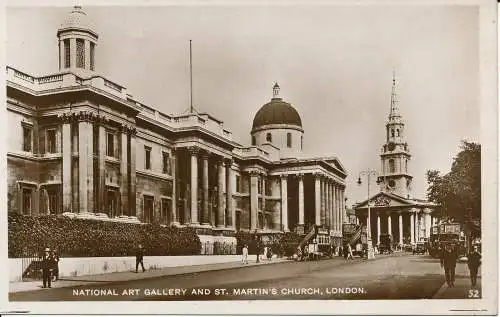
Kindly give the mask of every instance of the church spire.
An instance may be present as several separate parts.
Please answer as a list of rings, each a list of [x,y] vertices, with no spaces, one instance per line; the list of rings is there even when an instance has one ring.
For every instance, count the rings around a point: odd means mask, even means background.
[[[390,108],[389,119],[395,118],[396,117],[400,117],[399,110],[399,101],[397,100],[396,85],[395,70],[393,70],[392,86],[391,97],[391,103]]]

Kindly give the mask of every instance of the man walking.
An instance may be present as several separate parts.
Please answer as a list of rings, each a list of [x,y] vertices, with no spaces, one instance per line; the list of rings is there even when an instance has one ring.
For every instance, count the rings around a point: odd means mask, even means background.
[[[447,244],[441,256],[440,263],[442,268],[443,266],[445,271],[445,276],[448,287],[454,287],[455,275],[455,271],[457,259],[458,257],[456,249],[451,244]]]
[[[53,268],[54,264],[54,260],[49,247],[45,248],[44,253],[41,260],[42,262],[42,270],[43,288],[47,288],[45,287],[51,288],[51,272]]]
[[[144,252],[141,244],[139,244],[136,253],[136,268],[135,272],[138,273],[138,267],[141,263],[142,271],[145,272],[144,263],[143,265],[143,260]]]
[[[478,269],[481,263],[481,255],[479,252],[478,246],[476,245],[475,245],[472,252],[468,254],[467,259],[468,257],[468,267],[470,272],[470,276],[471,282],[472,287],[475,287],[477,279]]]
[[[59,268],[58,264],[60,259],[59,260],[59,255],[56,249],[55,248],[52,252],[53,262],[53,271],[52,273],[54,281],[58,280],[59,276]]]
[[[242,250],[242,264],[248,264],[248,249],[247,245],[244,245],[243,249]]]
[[[347,249],[348,249],[348,253],[347,260],[351,259],[354,260],[353,255],[353,253],[352,248],[350,244],[348,244]]]

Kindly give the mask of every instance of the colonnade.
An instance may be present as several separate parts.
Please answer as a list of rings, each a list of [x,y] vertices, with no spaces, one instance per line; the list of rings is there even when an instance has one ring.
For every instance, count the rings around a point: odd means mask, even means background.
[[[393,234],[392,230],[393,220],[397,218],[398,228],[398,237],[393,237],[393,239],[399,243],[403,243],[403,235],[404,231],[403,222],[403,217],[405,214],[409,216],[410,232],[409,231],[410,239],[410,243],[416,243],[422,238],[429,238],[431,231],[431,227],[433,224],[433,220],[431,214],[431,210],[428,208],[421,209],[413,208],[409,210],[393,212],[375,212],[371,214],[376,216],[376,231],[375,235],[377,243],[379,243],[381,234]],[[387,232],[381,232],[381,214],[387,214]]]

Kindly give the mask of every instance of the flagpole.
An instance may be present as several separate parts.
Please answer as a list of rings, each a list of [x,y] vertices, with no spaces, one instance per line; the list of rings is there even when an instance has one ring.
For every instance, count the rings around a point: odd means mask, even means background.
[[[193,90],[192,71],[192,40],[189,40],[189,44],[190,62],[190,113],[193,113]]]

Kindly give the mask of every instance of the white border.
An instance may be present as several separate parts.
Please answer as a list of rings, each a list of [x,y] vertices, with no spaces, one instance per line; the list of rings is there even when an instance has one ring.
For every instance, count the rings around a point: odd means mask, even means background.
[[[45,314],[79,314],[102,313],[135,314],[206,314],[225,315],[229,314],[298,315],[327,315],[342,314],[349,315],[372,314],[413,314],[420,315],[427,314],[460,315],[465,314],[488,315],[497,314],[498,310],[498,160],[497,57],[497,2],[493,0],[411,0],[397,1],[381,0],[351,1],[317,0],[313,2],[302,0],[287,0],[223,1],[179,0],[165,1],[153,0],[149,1],[127,0],[114,1],[82,0],[77,3],[83,5],[186,5],[305,5],[406,5],[410,4],[427,5],[478,5],[480,9],[480,76],[481,134],[480,141],[482,148],[482,190],[483,275],[483,298],[479,300],[381,300],[285,301],[237,301],[225,302],[221,301],[207,302],[136,302],[132,303],[118,302],[43,302],[7,302],[8,283],[1,283],[1,298],[0,313],[26,311]],[[4,5],[18,6],[74,6],[75,1],[37,0],[9,0]],[[8,281],[8,271],[5,267],[7,256],[7,232],[6,228],[1,231],[1,263],[4,269],[0,270],[0,281]],[[2,154],[0,166],[0,179],[7,180],[5,139],[1,146]],[[1,224],[7,225],[5,200],[0,215]],[[0,197],[6,197],[6,181],[0,183]],[[7,136],[6,125],[2,124],[0,128],[0,135]],[[5,21],[5,6],[0,10],[0,21]],[[5,89],[0,89],[0,99],[5,101]],[[5,50],[0,50],[0,60],[5,61]],[[6,108],[1,106],[0,114],[6,118]],[[6,35],[2,29],[0,43],[4,43]],[[3,70],[0,74],[0,79],[5,82]],[[455,311],[477,309],[475,312]]]

